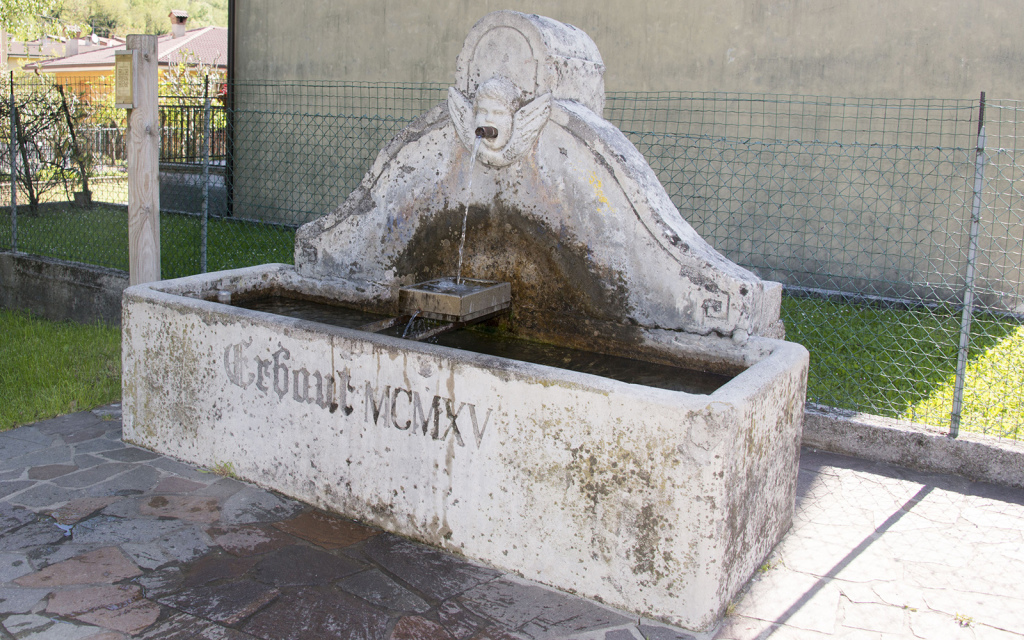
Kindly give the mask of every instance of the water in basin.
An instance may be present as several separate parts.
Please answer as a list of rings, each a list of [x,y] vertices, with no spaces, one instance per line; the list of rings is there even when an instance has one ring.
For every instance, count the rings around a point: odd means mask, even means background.
[[[484,329],[462,329],[431,338],[430,342],[447,347],[536,364],[555,367],[608,378],[627,383],[696,394],[710,394],[730,380],[729,376],[621,357],[590,352],[519,339]],[[353,329],[381,320],[383,316],[341,306],[331,305],[279,296],[270,296],[241,301],[236,305],[248,309]],[[403,321],[384,333],[400,338],[406,325]]]

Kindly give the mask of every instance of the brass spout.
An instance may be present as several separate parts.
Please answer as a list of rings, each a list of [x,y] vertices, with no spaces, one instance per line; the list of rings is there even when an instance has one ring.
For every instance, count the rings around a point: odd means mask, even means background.
[[[498,134],[497,128],[490,126],[482,126],[475,129],[475,134],[477,138],[483,138],[492,139],[497,138]]]

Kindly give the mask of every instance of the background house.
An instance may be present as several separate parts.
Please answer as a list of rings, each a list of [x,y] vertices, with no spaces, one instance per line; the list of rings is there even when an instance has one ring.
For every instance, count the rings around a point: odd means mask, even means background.
[[[112,37],[102,38],[95,35],[83,37],[44,35],[40,38],[29,42],[12,41],[3,43],[7,45],[6,53],[8,64],[13,68],[23,68],[29,65],[60,57],[64,57],[96,51],[110,47],[123,46],[124,40]]]
[[[172,11],[170,16],[172,28],[170,33],[158,37],[158,65],[161,76],[165,75],[170,66],[184,61],[195,62],[225,72],[227,68],[228,28],[211,26],[187,31],[188,13],[181,11]],[[44,73],[53,73],[60,84],[72,84],[102,76],[113,76],[115,51],[124,48],[124,41],[117,40],[109,46],[85,51],[73,52],[58,58],[35,63],[26,67]]]

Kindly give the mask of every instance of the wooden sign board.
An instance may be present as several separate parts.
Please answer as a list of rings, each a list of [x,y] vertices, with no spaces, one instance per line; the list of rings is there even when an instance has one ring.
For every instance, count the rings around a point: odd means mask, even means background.
[[[136,61],[136,50],[122,50],[115,52],[115,108],[135,109]]]

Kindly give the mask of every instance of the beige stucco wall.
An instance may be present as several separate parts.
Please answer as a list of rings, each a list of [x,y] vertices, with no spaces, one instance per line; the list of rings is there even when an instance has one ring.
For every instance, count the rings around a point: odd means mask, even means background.
[[[567,0],[497,2],[381,0],[281,2],[235,0],[236,79],[257,83],[236,89],[239,124],[235,150],[235,215],[287,223],[302,223],[335,208],[357,183],[374,155],[400,124],[365,118],[376,113],[410,119],[444,98],[444,87],[454,80],[455,59],[471,26],[489,11],[506,8],[545,15],[581,28],[595,41],[605,61],[607,91],[673,91],[795,94],[863,98],[957,98],[958,104],[798,99],[769,105],[726,103],[721,95],[706,102],[608,105],[604,115],[627,131],[655,133],[648,145],[638,144],[688,222],[729,258],[788,285],[957,301],[963,293],[969,224],[977,95],[984,89],[990,98],[1024,98],[1024,52],[1016,32],[1024,22],[1024,3],[1014,0],[724,0],[638,0],[630,2]],[[1000,309],[1024,310],[1024,284],[1019,275],[1021,214],[1012,206],[996,206],[990,196],[983,214],[978,298]],[[443,83],[429,88],[372,91],[330,84],[265,85],[261,80],[311,80]],[[990,127],[990,138],[996,147],[1005,146]],[[778,144],[800,139],[808,148]]]
[[[503,2],[372,0],[282,2],[266,0],[236,0],[236,70],[238,79],[332,79],[409,82],[449,82],[465,35],[476,20],[491,10],[510,9],[542,14],[581,28],[593,38],[605,59],[607,90],[702,90],[887,97],[976,97],[984,89],[992,96],[1014,97],[1024,93],[1024,55],[1017,33],[1024,22],[1024,4],[1016,0],[902,0],[721,0],[714,2],[691,0],[636,0],[632,2],[581,0],[507,0]]]

